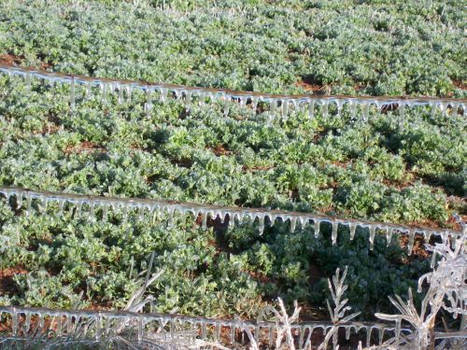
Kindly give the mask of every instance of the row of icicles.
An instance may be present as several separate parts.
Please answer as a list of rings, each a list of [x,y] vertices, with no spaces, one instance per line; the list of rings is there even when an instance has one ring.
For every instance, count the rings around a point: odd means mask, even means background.
[[[105,341],[115,336],[133,333],[134,340],[141,342],[158,334],[168,340],[173,340],[188,329],[202,339],[220,341],[225,343],[227,335],[229,344],[237,343],[239,333],[245,341],[245,330],[249,330],[255,339],[267,340],[269,346],[274,344],[273,337],[279,324],[263,321],[253,322],[237,320],[221,320],[165,314],[139,314],[124,312],[103,312],[88,310],[78,311],[54,310],[35,308],[9,307],[0,307],[0,319],[11,319],[11,326],[7,328],[7,336],[13,338],[33,339],[39,337],[52,334],[56,338],[80,339],[84,340]],[[402,332],[407,335],[408,329],[395,329],[395,327],[379,323],[369,324],[358,322],[340,324],[338,328],[345,331],[346,341],[350,338],[351,332],[357,334],[363,330],[367,346],[376,338],[380,345],[386,336],[390,336]],[[291,327],[298,340],[299,348],[305,348],[305,344],[309,343],[314,332],[325,332],[334,325],[330,323],[317,321],[297,324]],[[0,330],[0,340],[3,335]]]
[[[70,107],[74,108],[78,94],[78,86],[85,89],[84,95],[88,96],[93,93],[93,88],[97,88],[104,100],[107,95],[115,95],[118,103],[131,102],[132,96],[136,91],[143,92],[146,96],[144,108],[148,113],[153,107],[153,102],[157,100],[164,102],[171,98],[182,101],[188,105],[196,102],[200,104],[218,101],[230,101],[237,102],[243,106],[247,105],[256,112],[267,110],[286,116],[291,111],[298,111],[305,112],[312,118],[318,111],[325,118],[333,109],[338,116],[344,108],[348,109],[352,119],[356,117],[359,107],[363,122],[368,119],[370,108],[375,108],[379,111],[397,109],[402,117],[407,108],[429,106],[433,112],[466,114],[467,101],[462,99],[424,98],[378,97],[332,96],[292,95],[277,95],[258,93],[182,86],[162,83],[158,84],[146,84],[134,81],[125,81],[77,76],[73,76],[43,71],[37,71],[0,65],[0,72],[4,73],[11,77],[23,78],[27,84],[31,84],[32,79],[38,79],[54,85],[59,84],[70,85]]]
[[[190,215],[195,219],[201,217],[202,229],[207,229],[208,218],[214,220],[219,219],[221,223],[227,222],[230,227],[235,225],[248,222],[256,224],[261,235],[267,223],[271,226],[280,221],[289,223],[290,231],[294,232],[298,224],[303,229],[310,224],[313,228],[315,238],[319,237],[322,224],[327,224],[331,226],[331,240],[333,245],[337,243],[339,227],[345,227],[349,233],[350,239],[354,239],[357,229],[368,230],[370,249],[373,249],[376,234],[384,234],[388,245],[392,242],[393,236],[400,234],[408,235],[408,243],[407,248],[410,255],[414,244],[416,235],[422,235],[427,242],[432,235],[446,238],[450,236],[454,238],[460,236],[460,232],[448,230],[438,230],[385,223],[361,221],[350,219],[343,219],[327,216],[288,211],[234,207],[213,206],[194,203],[151,199],[133,199],[91,196],[61,193],[45,192],[38,192],[12,187],[0,187],[0,193],[10,202],[11,197],[15,197],[17,208],[24,207],[27,214],[33,207],[33,200],[39,202],[41,207],[46,210],[48,205],[58,204],[60,215],[63,211],[66,204],[75,209],[75,215],[80,216],[83,210],[87,210],[89,214],[94,217],[96,208],[102,208],[102,218],[106,220],[108,209],[121,213],[125,221],[130,210],[136,210],[142,218],[146,215],[167,214],[170,222],[177,215],[185,216]]]

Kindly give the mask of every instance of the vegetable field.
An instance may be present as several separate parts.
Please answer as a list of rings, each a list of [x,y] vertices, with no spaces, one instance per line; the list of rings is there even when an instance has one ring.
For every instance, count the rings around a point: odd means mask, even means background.
[[[75,310],[67,317],[78,322],[80,312],[125,310],[142,314],[131,316],[143,324],[157,323],[162,329],[174,314],[180,315],[180,331],[207,318],[270,321],[269,310],[283,300],[284,311],[292,314],[295,300],[302,311],[295,321],[318,325],[339,323],[328,313],[327,300],[338,300],[339,275],[327,283],[337,270],[345,272],[345,295],[352,310],[361,312],[353,321],[380,324],[375,315],[395,311],[389,296],[413,297],[417,309],[423,306],[435,276],[415,294],[420,277],[428,272],[461,273],[451,308],[441,308],[432,326],[437,330],[457,329],[465,340],[465,313],[452,310],[465,307],[465,233],[467,168],[465,10],[462,1],[302,1],[224,0],[110,1],[6,1],[0,2],[0,336],[15,324],[10,307]],[[335,334],[324,327],[317,336],[311,330],[308,342],[284,336],[284,348],[317,349],[320,342],[340,339],[342,348],[357,348],[358,331],[351,337]],[[217,339],[235,339],[242,347],[255,349],[248,323],[239,334],[214,320],[198,332],[218,326]],[[129,316],[109,316],[108,323],[120,338]],[[190,335],[179,348],[208,336]],[[60,316],[48,310],[46,321]],[[370,329],[367,345],[376,343]],[[438,249],[438,271],[432,251]],[[199,348],[220,344],[196,343]],[[161,313],[168,319],[150,318]]]

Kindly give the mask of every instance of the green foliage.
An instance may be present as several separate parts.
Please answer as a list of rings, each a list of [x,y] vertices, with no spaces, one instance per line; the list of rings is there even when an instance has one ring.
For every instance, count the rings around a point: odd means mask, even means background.
[[[387,95],[397,94],[435,95],[466,94],[452,82],[465,80],[463,69],[462,24],[462,6],[459,2],[430,1],[430,7],[424,2],[413,1],[403,2],[321,1],[257,1],[223,0],[214,2],[185,0],[123,1],[104,0],[75,4],[66,0],[64,4],[49,4],[35,0],[25,2],[5,1],[1,3],[0,40],[0,51],[23,57],[26,65],[51,64],[55,70],[109,77],[128,78],[237,89],[276,92],[304,92],[294,84],[303,79],[313,84],[330,85],[335,92]]]

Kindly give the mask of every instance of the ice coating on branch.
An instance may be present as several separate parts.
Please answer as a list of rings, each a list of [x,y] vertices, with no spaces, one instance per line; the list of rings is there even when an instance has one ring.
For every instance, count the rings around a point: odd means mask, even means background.
[[[432,251],[433,255],[441,257],[437,265],[433,265],[433,271],[421,276],[418,281],[418,293],[424,292],[423,299],[419,306],[414,303],[413,293],[411,289],[408,290],[408,298],[402,298],[398,295],[389,298],[391,302],[399,312],[398,314],[391,314],[375,313],[376,317],[386,321],[395,322],[396,331],[394,337],[388,340],[395,349],[427,349],[438,336],[436,335],[435,322],[438,313],[443,309],[452,314],[455,319],[458,315],[467,316],[466,280],[467,272],[467,260],[465,252],[467,233],[464,226],[463,235],[449,239],[443,236],[442,243],[437,243],[433,246],[427,244],[427,249]],[[461,333],[456,335],[451,332],[445,333],[442,338],[465,338],[465,327],[461,325]],[[413,331],[410,338],[401,333],[401,326],[403,320]],[[439,349],[446,348],[441,342]],[[459,344],[463,349],[465,344]]]

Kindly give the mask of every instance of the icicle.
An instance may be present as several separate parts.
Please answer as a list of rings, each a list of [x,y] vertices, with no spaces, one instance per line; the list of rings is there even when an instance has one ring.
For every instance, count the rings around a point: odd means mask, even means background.
[[[22,192],[18,192],[17,194],[16,192],[16,203],[17,209],[20,209],[22,205],[23,198],[23,194]]]
[[[86,85],[85,89],[85,93],[84,98],[86,99],[90,99],[91,97],[91,85]]]
[[[104,82],[100,82],[99,84],[99,88],[101,93],[101,102],[104,103],[106,102],[106,96],[107,88],[105,83]]]
[[[437,103],[435,101],[431,101],[429,105],[431,110],[431,117],[433,118],[435,115],[437,111]]]
[[[81,215],[82,207],[83,203],[81,201],[76,204],[76,209],[75,214],[78,219]]]
[[[332,245],[335,245],[337,241],[338,229],[338,222],[333,222],[331,223],[332,227],[332,234],[331,236],[332,240]]]
[[[372,102],[374,103],[376,107],[376,111],[377,113],[381,113],[382,109],[384,105],[384,103],[378,100],[376,100]]]
[[[350,100],[348,101],[350,112],[350,114],[351,120],[355,120],[357,111],[357,105],[356,101]]]
[[[172,229],[175,225],[175,217],[173,215],[173,211],[172,213],[168,218],[166,227],[169,229]]]
[[[344,103],[344,101],[339,99],[334,102],[336,102],[337,110],[337,116],[340,117]]]
[[[32,208],[32,196],[30,194],[26,194],[26,216],[29,216],[30,215],[30,211]]]
[[[235,215],[236,220],[235,222],[240,225],[244,223],[245,222],[245,218],[246,218],[245,214],[240,212],[237,212]]]
[[[259,342],[260,332],[260,326],[258,325],[257,324],[254,328],[254,338],[257,343]]]
[[[209,92],[207,91],[200,90],[199,93],[199,99],[198,104],[201,106],[207,103],[207,101],[209,97]],[[246,99],[243,104],[244,107],[246,103]]]
[[[24,323],[22,327],[23,331],[23,334],[29,334],[29,333],[31,330],[31,314],[29,313],[28,312],[25,316],[25,318]]]
[[[206,212],[202,214],[202,229],[205,230],[207,229],[207,219],[208,213]]]
[[[315,219],[314,222],[314,234],[315,238],[318,238],[320,233],[320,221],[317,219]]]
[[[384,338],[384,329],[385,331],[384,327],[380,326],[378,326],[378,337],[379,339],[378,340],[380,346],[383,342]]]
[[[259,224],[258,226],[259,234],[262,235],[264,231],[265,225],[265,216],[263,215],[259,215],[257,216]]]
[[[37,330],[42,330],[43,332],[44,328],[44,323],[45,325],[44,317],[42,315],[38,315],[39,317],[39,323],[37,328],[39,329]],[[41,333],[40,331],[37,333]]]
[[[277,109],[278,105],[278,101],[277,100],[272,98],[273,99],[269,99],[267,100],[269,103],[269,108],[270,112],[274,113]]]
[[[300,216],[299,218],[298,216],[298,221],[300,225],[301,230],[304,230],[308,219],[306,217],[302,216]]]
[[[370,112],[371,108],[373,104],[376,110],[376,112],[379,112],[379,106],[382,104],[378,101],[376,100],[372,100],[368,102],[369,106],[369,110]]]
[[[295,216],[291,216],[293,217],[289,217],[290,225],[290,232],[293,233],[295,232],[297,219]]]
[[[143,340],[144,336],[144,334],[143,319],[139,319],[141,320],[138,320],[137,335],[137,340],[140,345]]]
[[[111,82],[109,82],[108,85],[108,90],[110,98],[112,98],[113,94],[114,96],[115,88],[115,84]]]
[[[288,115],[289,107],[289,100],[285,99],[282,99],[281,102],[282,112],[281,110],[282,116],[286,116]]]
[[[379,226],[378,228],[383,232],[384,232],[386,238],[387,238],[389,230],[389,227],[385,226]]]
[[[29,72],[27,72],[25,76],[26,88],[28,92],[31,90],[31,73]]]
[[[19,320],[18,322],[18,317],[17,313],[13,313],[12,316],[12,321],[11,319],[12,325],[12,330],[13,336],[17,336],[18,334],[18,326]]]
[[[297,110],[299,112],[305,114],[307,112],[308,106],[308,100],[306,99],[301,99],[297,101],[296,100]]]
[[[392,238],[396,230],[395,228],[390,227],[386,233],[387,246],[389,246],[391,244],[392,240]]]
[[[351,326],[344,326],[345,328],[345,339],[348,340],[350,339]]]
[[[244,220],[246,217],[248,221],[248,223],[252,223],[253,224],[255,219],[255,215],[253,213],[249,212],[245,213],[243,213]]]
[[[209,103],[213,103],[215,100],[215,96],[213,92],[211,91],[207,91],[205,94],[207,98],[207,100]]]
[[[298,103],[296,99],[290,99],[289,102],[292,106],[293,107],[292,110],[296,112],[298,111]]]
[[[308,109],[309,117],[312,118],[314,117],[315,101],[314,99],[311,99],[308,104]]]
[[[395,342],[396,344],[399,343],[400,339],[401,325],[401,319],[397,319],[395,322],[396,325],[395,330]]]
[[[366,329],[366,345],[364,346],[369,347],[371,338],[372,328],[373,327],[367,326]]]
[[[219,217],[220,223],[223,224],[224,224],[227,216],[227,211],[225,210],[220,210],[218,215]]]
[[[328,114],[328,110],[329,102],[328,100],[322,99],[321,101],[322,115],[323,119],[327,118]]]
[[[151,111],[153,106],[152,103],[151,94],[151,90],[147,89],[146,90],[146,102],[144,106],[144,110],[145,112],[147,117],[151,116],[150,115],[150,111]]]
[[[206,322],[204,321],[199,322],[201,323],[201,339],[206,339],[207,331],[206,326]]]
[[[62,199],[59,199],[58,202],[59,209],[58,212],[58,216],[62,217],[63,215],[64,206],[66,201]]]
[[[235,327],[236,329],[235,325],[232,325],[230,328],[230,343],[233,344],[234,344],[235,340]]]
[[[414,245],[415,237],[415,231],[413,229],[409,229],[407,235],[408,233],[408,244],[407,248],[408,250],[408,254],[410,255],[412,254],[412,250]]]
[[[374,246],[374,242],[376,231],[376,226],[374,225],[370,225],[369,228],[369,234],[370,250],[373,250]]]
[[[236,100],[241,107],[245,107],[247,103],[248,99],[248,97],[243,95],[238,95],[240,96],[235,96]]]
[[[400,120],[401,118],[400,124],[404,122],[405,115],[405,111],[406,103],[403,101],[402,100],[399,104],[399,108]]]
[[[438,107],[442,115],[445,115],[446,113],[447,107],[445,103],[443,102],[438,102]]]
[[[418,232],[423,236],[424,244],[429,243],[431,236],[431,232],[427,230],[422,230]]]
[[[214,340],[215,342],[219,342],[221,338],[221,331],[222,325],[218,322],[216,322],[215,327],[213,334],[214,336]]]
[[[45,197],[46,198],[42,197],[44,198],[41,198],[42,210],[44,213],[48,213],[47,212],[49,206],[49,202],[50,204],[53,200],[53,199]]]
[[[234,228],[235,224],[234,221],[234,216],[230,213],[229,212],[228,226],[228,230],[230,231]]]
[[[108,209],[109,209],[107,205],[104,204],[102,210],[102,220],[107,220],[108,216]]]
[[[352,222],[350,222],[349,225],[350,240],[352,241],[354,239],[356,231],[357,224]]]
[[[132,86],[130,85],[125,85],[126,99],[128,104],[131,104],[132,98]]]
[[[121,207],[120,213],[121,211],[122,218],[122,222],[126,223],[128,220],[128,206],[124,205],[123,205]]]
[[[431,260],[430,265],[431,269],[434,269],[436,264],[436,253],[437,255],[436,251],[433,251]]]
[[[252,110],[256,113],[258,103],[258,99],[255,97],[251,97],[251,106]]]
[[[123,86],[120,84],[118,84],[118,96],[117,101],[120,106],[122,104],[124,100],[123,95]]]
[[[71,79],[70,94],[70,109],[73,111],[75,108],[75,78],[74,75]]]
[[[272,327],[268,327],[268,341],[267,345],[271,346],[272,344],[273,346],[273,331]]]
[[[190,106],[192,102],[192,90],[187,90],[185,93],[185,102],[187,106]]]
[[[364,102],[362,106],[362,111],[363,115],[362,116],[362,120],[363,122],[367,122],[369,117],[369,104],[366,102]]]
[[[447,102],[447,107],[448,111],[450,106],[451,114],[457,115],[455,114],[457,114],[459,105],[457,103],[450,101],[451,102]]]
[[[198,101],[198,106],[203,106],[206,102],[206,92],[202,91],[203,90],[199,90],[197,91]]]

